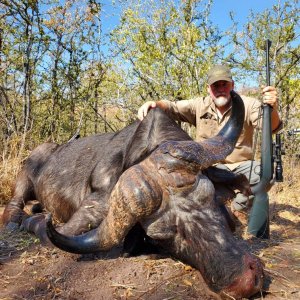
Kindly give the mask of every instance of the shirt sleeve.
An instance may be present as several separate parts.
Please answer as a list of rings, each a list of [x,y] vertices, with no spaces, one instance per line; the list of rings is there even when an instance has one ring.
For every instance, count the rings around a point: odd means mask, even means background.
[[[187,122],[195,126],[196,126],[196,115],[195,102],[194,98],[189,100],[182,100],[173,102],[168,100],[162,100],[162,101],[167,107],[167,114],[172,118],[178,121],[185,122]]]
[[[263,116],[262,104],[258,99],[252,98],[248,98],[247,104],[246,111],[248,114],[249,120],[250,122],[253,126],[255,128],[257,127],[261,129],[262,127],[262,114]]]
[[[255,128],[257,127],[262,130],[263,109],[263,106],[261,102],[257,99],[252,98],[252,104],[249,111],[250,121]],[[273,130],[272,129],[272,133],[275,133],[281,130],[282,128],[282,122],[280,119],[280,122],[277,128]]]

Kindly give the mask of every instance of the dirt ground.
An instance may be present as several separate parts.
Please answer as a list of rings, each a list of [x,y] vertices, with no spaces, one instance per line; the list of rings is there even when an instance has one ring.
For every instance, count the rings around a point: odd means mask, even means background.
[[[33,236],[23,232],[15,232],[11,233],[1,230],[0,235],[0,300],[21,299],[98,299],[126,299],[161,300],[182,299],[186,300],[195,299],[220,299],[219,296],[209,291],[198,271],[180,262],[167,257],[160,257],[152,255],[146,255],[128,258],[121,257],[119,249],[114,249],[97,257],[73,255],[56,249],[43,247]],[[245,226],[241,226],[238,234],[248,240],[252,252],[259,256],[265,264],[266,278],[264,288],[260,295],[256,295],[253,299],[300,299],[300,269],[299,208],[296,204],[298,198],[297,191],[291,204],[287,203],[284,197],[274,196],[271,205],[271,236],[269,240],[248,239],[245,232]]]

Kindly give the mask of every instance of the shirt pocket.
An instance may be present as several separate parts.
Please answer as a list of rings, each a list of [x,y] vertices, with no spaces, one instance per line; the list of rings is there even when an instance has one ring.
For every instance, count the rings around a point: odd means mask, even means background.
[[[219,131],[217,120],[209,119],[200,119],[199,121],[198,119],[197,134],[197,140],[201,140],[205,139],[210,138],[216,135]]]

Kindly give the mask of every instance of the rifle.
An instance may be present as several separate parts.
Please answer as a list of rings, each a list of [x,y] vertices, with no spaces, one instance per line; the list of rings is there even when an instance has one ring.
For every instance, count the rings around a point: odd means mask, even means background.
[[[267,192],[270,187],[274,172],[274,160],[276,163],[276,172],[275,181],[283,181],[281,157],[281,141],[280,134],[276,134],[276,143],[273,145],[272,137],[271,116],[272,109],[270,105],[264,103],[263,108],[262,134],[261,153],[261,165],[260,182],[251,188],[252,192],[255,196],[249,219],[248,231],[251,235],[265,239],[269,238],[269,198]],[[266,39],[266,82],[269,87],[270,85],[269,50],[271,45],[271,41]]]

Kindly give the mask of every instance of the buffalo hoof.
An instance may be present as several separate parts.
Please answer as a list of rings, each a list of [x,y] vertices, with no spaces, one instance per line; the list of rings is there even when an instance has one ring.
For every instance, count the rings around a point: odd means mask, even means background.
[[[26,213],[18,207],[17,207],[14,205],[7,205],[5,208],[3,213],[0,219],[0,224],[5,227],[7,228],[7,226],[14,226],[13,223],[17,225],[18,228],[24,219],[28,218],[28,214]]]
[[[16,231],[20,229],[20,225],[17,223],[13,222],[9,222],[5,227],[5,228],[7,231],[12,232]]]
[[[39,239],[42,244],[46,246],[52,246],[52,244],[48,238],[46,232],[46,226],[45,215],[43,214],[38,214],[28,218],[22,222],[21,228],[28,232],[34,233]]]
[[[254,295],[262,290],[264,278],[263,266],[260,260],[248,254],[244,255],[244,269],[242,274],[234,280],[232,284],[223,290],[222,293],[226,295],[235,299],[249,298],[249,297]]]

